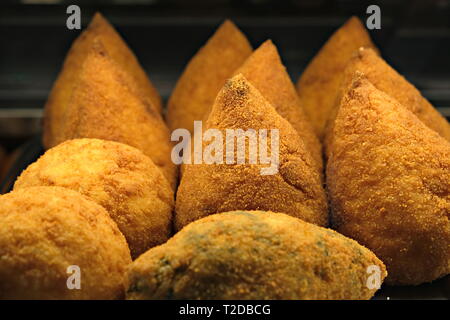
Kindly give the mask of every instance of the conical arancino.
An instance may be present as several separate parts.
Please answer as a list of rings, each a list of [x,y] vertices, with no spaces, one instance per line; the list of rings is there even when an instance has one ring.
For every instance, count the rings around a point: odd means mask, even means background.
[[[388,272],[387,284],[414,285],[431,281],[450,273],[450,224],[449,220],[450,202],[450,143],[434,131],[425,126],[417,117],[394,99],[378,89],[359,73],[355,78],[349,90],[343,97],[333,131],[334,136],[327,168],[327,185],[331,202],[333,227],[339,232],[357,241],[371,250],[386,264]]]
[[[137,58],[114,28],[100,13],[96,13],[90,24],[73,43],[66,57],[62,68],[53,86],[45,106],[44,122],[43,143],[47,149],[52,147],[62,142],[63,140],[61,133],[65,111],[75,83],[79,75],[79,71],[91,47],[96,40],[100,39],[111,58],[126,72],[134,79],[141,99],[146,103],[148,108],[161,112],[162,108],[161,97],[138,62]]]
[[[227,79],[231,77],[233,73],[245,60],[252,52],[252,48],[244,34],[239,30],[233,22],[226,19],[207,42],[192,58],[179,78],[168,102],[167,109],[167,122],[169,127],[172,131],[178,128],[183,128],[188,129],[192,134],[193,130],[193,124],[195,120],[202,120],[211,107],[214,102],[215,98]]]
[[[349,62],[343,74],[343,79],[335,100],[335,105],[331,113],[327,125],[324,143],[326,154],[332,135],[333,126],[338,110],[339,104],[349,85],[351,85],[354,74],[358,71],[364,73],[365,77],[378,89],[384,92],[396,100],[413,113],[427,126],[438,133],[447,140],[450,141],[450,124],[413,85],[389,65],[373,50],[369,48],[360,48]]]
[[[175,227],[179,230],[188,223],[211,214],[232,210],[269,210],[288,214],[321,226],[327,225],[328,220],[326,196],[314,161],[301,138],[288,121],[281,117],[271,105],[245,77],[240,74],[228,80],[217,97],[205,127],[205,133],[209,129],[217,129],[223,136],[215,139],[223,149],[223,153],[218,152],[218,159],[210,164],[204,162],[186,165],[176,197],[176,206]],[[257,134],[267,133],[267,143],[259,142],[267,146],[267,154],[274,155],[278,151],[279,156],[274,163],[277,169],[270,174],[262,173],[263,168],[268,169],[271,165],[262,163],[261,147],[250,153],[250,142],[246,143],[244,163],[237,163],[236,154],[232,155],[233,164],[227,163],[227,147],[236,151],[239,146],[225,143],[230,130],[234,132],[240,129],[246,132],[252,130]],[[272,142],[277,141],[274,132],[278,132],[278,147],[273,147]],[[203,142],[203,150],[210,146],[209,142]],[[256,156],[256,161],[250,164],[251,156]],[[204,161],[206,152],[202,154]]]
[[[336,93],[339,87],[341,80],[342,73],[349,60],[357,49],[361,47],[368,47],[376,49],[370,38],[370,36],[361,22],[357,17],[352,17],[331,36],[304,70],[297,83],[297,88],[301,104],[315,129],[319,139],[323,138],[325,126],[330,112],[334,105]]]
[[[172,146],[169,131],[158,111],[146,108],[145,104],[136,93],[135,81],[106,53],[101,42],[95,42],[88,54],[81,68],[78,80],[75,85],[63,120],[63,141],[78,138],[94,138],[119,142],[132,146],[142,151],[146,156],[150,157],[155,164],[161,171],[174,188],[177,180],[177,168],[171,159],[171,152]]]
[[[295,88],[282,62],[277,49],[271,40],[267,40],[257,49],[253,53],[235,73],[236,74],[240,73],[263,95],[282,117],[288,120],[301,137],[317,164],[319,170],[321,173],[323,168],[322,151],[321,145],[308,119],[305,114],[299,99]]]

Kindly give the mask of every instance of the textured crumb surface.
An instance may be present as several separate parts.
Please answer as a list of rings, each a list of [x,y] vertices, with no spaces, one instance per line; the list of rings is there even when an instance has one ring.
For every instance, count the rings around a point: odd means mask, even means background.
[[[50,148],[62,142],[61,131],[62,130],[64,114],[81,67],[92,45],[96,41],[101,41],[112,58],[122,69],[129,74],[136,86],[138,94],[146,103],[149,110],[155,110],[160,113],[162,109],[161,97],[153,85],[140,65],[136,57],[114,28],[100,13],[96,13],[90,24],[73,43],[66,57],[61,71],[54,84],[45,106],[43,141],[45,147]]]
[[[318,169],[321,173],[323,169],[322,150],[321,145],[308,118],[306,116],[295,88],[282,62],[275,45],[269,39],[253,52],[253,53],[235,73],[236,74],[241,73],[271,104],[282,117],[288,120],[303,140],[306,147],[313,157],[317,164]]]
[[[179,79],[174,89],[168,102],[168,106],[167,121],[170,129],[184,128],[193,133],[193,122],[196,120],[202,120],[204,116],[210,109],[214,102],[215,98],[227,79],[231,77],[233,73],[245,60],[252,52],[252,48],[245,36],[236,26],[232,21],[226,20],[216,31],[203,47],[197,52],[189,62]]]
[[[177,180],[177,168],[171,160],[171,152],[172,144],[170,140],[170,133],[159,112],[148,109],[143,101],[136,93],[136,89],[130,76],[109,56],[101,42],[96,42],[92,47],[82,66],[63,119],[64,127],[62,131],[63,141],[71,139],[84,138],[94,138],[115,141],[130,145],[140,150],[151,159],[157,165],[174,188]]]
[[[0,196],[0,299],[115,299],[124,297],[124,276],[127,266],[131,261],[129,249],[123,236],[104,208],[74,191],[58,187],[33,187],[19,190]],[[81,290],[68,290],[67,281],[71,273],[67,273],[68,266],[79,266],[81,274]]]
[[[65,142],[49,150],[37,161],[29,166],[19,177],[14,186],[15,190],[33,186],[58,186],[68,188],[79,192],[107,209],[111,217],[115,221],[127,240],[133,257],[136,257],[150,248],[166,241],[170,235],[174,202],[173,192],[169,184],[160,171],[147,156],[138,150],[129,146],[119,143],[94,139],[77,139]]]
[[[213,215],[190,224],[163,245],[152,249],[144,254],[129,267],[127,285],[127,299],[369,299],[376,290],[367,288],[367,268],[372,265],[379,268],[381,283],[386,274],[384,265],[372,252],[353,241],[329,229],[319,227],[281,213],[250,211],[236,211]]]
[[[340,102],[348,87],[352,82],[353,77],[356,72],[362,72],[369,81],[379,90],[384,92],[396,100],[413,113],[427,126],[438,133],[447,140],[450,141],[450,125],[446,119],[432,106],[428,100],[424,98],[418,90],[401,75],[384,61],[373,49],[367,48],[360,48],[349,62],[344,71],[341,84],[336,97],[334,106],[327,124],[324,143],[325,145],[325,152],[328,153],[328,148],[332,134],[334,122],[338,111]]]
[[[301,104],[316,130],[316,134],[322,139],[326,123],[335,100],[335,96],[340,84],[342,73],[346,65],[357,49],[361,47],[368,47],[376,49],[362,23],[357,17],[352,17],[330,37],[314,58],[311,61],[301,76],[297,84],[297,88]]]
[[[438,134],[427,127],[412,113],[389,96],[378,90],[360,74],[357,74],[349,90],[342,100],[333,133],[334,136],[327,168],[327,184],[331,200],[332,222],[337,231],[356,240],[370,249],[386,264],[389,274],[386,281],[390,284],[418,284],[431,281],[450,273],[450,144]]]
[[[261,175],[261,169],[271,166],[260,162],[259,151],[256,163],[250,163],[250,153],[247,141],[245,163],[236,164],[236,142],[234,146],[234,164],[226,164],[226,147],[218,160],[223,160],[221,164],[194,164],[185,166],[180,185],[177,191],[175,225],[177,231],[190,222],[211,214],[235,210],[268,210],[286,213],[322,226],[327,225],[328,217],[326,198],[320,175],[316,168],[314,161],[297,132],[288,121],[281,117],[265,98],[240,73],[228,81],[218,96],[206,124],[206,129],[212,128],[217,129],[222,133],[222,141],[226,141],[227,129],[256,130],[266,129],[269,133],[266,142],[268,155],[272,155],[270,130],[275,129],[279,132],[279,147],[278,172],[270,175]],[[209,142],[204,142],[205,151]]]

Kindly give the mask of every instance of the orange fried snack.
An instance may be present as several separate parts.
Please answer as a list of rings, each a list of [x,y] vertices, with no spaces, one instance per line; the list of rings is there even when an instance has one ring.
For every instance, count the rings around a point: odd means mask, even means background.
[[[327,149],[330,142],[329,140],[332,135],[330,135],[341,97],[345,94],[345,89],[351,84],[353,76],[357,71],[362,72],[375,87],[389,95],[413,113],[427,126],[440,134],[441,136],[450,141],[450,125],[446,119],[434,108],[428,100],[424,98],[416,88],[388,64],[372,49],[360,48],[348,64],[344,72],[341,88],[337,96],[335,106],[329,118],[325,136],[325,144]]]
[[[375,48],[365,28],[357,17],[351,17],[347,22],[332,35],[312,60],[302,74],[297,84],[297,88],[300,99],[300,102],[311,121],[320,139],[322,139],[327,119],[335,101],[335,96],[340,84],[342,74],[348,62],[358,48],[363,47],[368,47]]]
[[[125,239],[104,208],[75,191],[59,187],[33,187],[19,190],[0,196],[0,299],[58,299],[118,299],[124,297],[124,277],[127,267],[131,262],[130,253]],[[75,279],[78,274],[80,289],[67,287],[78,283]]]
[[[415,285],[431,281],[450,273],[450,223],[449,219],[450,205],[450,143],[425,125],[412,113],[391,97],[379,90],[360,74],[357,74],[352,85],[342,99],[333,134],[334,136],[327,168],[327,184],[331,201],[333,227],[343,234],[354,239],[371,250],[386,264],[389,275],[385,281],[390,284]]]
[[[20,176],[15,183],[14,190],[37,186],[59,186],[77,191],[104,207],[108,212],[126,238],[133,258],[137,258],[142,253],[154,246],[164,243],[170,237],[174,202],[173,190],[161,172],[147,156],[137,149],[120,143],[95,139],[77,139],[67,141],[49,150],[38,160],[27,168]]]
[[[193,133],[193,124],[194,120],[202,120],[207,112],[208,113],[214,102],[215,98],[227,79],[231,77],[233,73],[245,60],[252,52],[251,46],[243,33],[230,20],[226,20],[217,30],[214,34],[189,62],[178,81],[168,102],[168,106],[167,121],[170,129],[184,128]]]
[[[271,40],[267,40],[257,49],[253,53],[235,73],[236,74],[240,73],[263,95],[282,117],[288,120],[301,137],[317,164],[319,171],[322,172],[323,166],[321,145],[310,123],[305,114],[299,99],[295,88],[281,60],[276,47]]]
[[[155,165],[159,167],[172,186],[174,187],[177,179],[177,169],[171,158],[171,144],[169,131],[162,118],[161,114],[155,110],[149,110],[143,102],[136,94],[135,82],[129,76],[106,52],[100,42],[95,42],[79,71],[79,78],[75,85],[63,119],[64,127],[62,131],[64,140],[80,138],[94,138],[119,142],[135,147],[152,159]]]
[[[176,197],[175,229],[179,230],[188,223],[211,214],[233,210],[269,210],[277,212],[283,212],[321,226],[327,225],[328,219],[326,197],[315,162],[298,134],[288,121],[281,117],[255,87],[240,74],[227,81],[224,87],[218,95],[206,124],[205,133],[210,129],[220,132],[220,137],[215,136],[214,142],[223,148],[222,153],[209,151],[212,143],[203,141],[203,162],[186,165]],[[246,147],[241,151],[242,158],[246,161],[238,162],[239,155],[238,140],[230,136],[229,130],[238,131],[240,128]],[[272,158],[271,165],[263,162],[261,144],[266,147],[267,155]],[[245,135],[252,130],[257,137],[253,140]],[[228,149],[235,150],[230,164]],[[215,160],[209,163],[206,162],[209,152]],[[266,141],[257,136],[266,133]],[[276,169],[269,173],[263,170]],[[278,140],[274,134],[278,131]],[[272,142],[279,141],[277,146]],[[251,144],[255,146],[252,152]],[[277,159],[272,159],[278,153]]]
[[[359,299],[371,299],[377,288],[367,286],[369,274],[366,270],[378,269],[380,284],[386,276],[385,265],[368,249],[334,231],[310,224],[285,214],[259,211],[233,211],[214,215],[195,221],[184,228],[165,244],[154,248],[145,253],[132,263],[128,269],[127,290],[127,299],[253,299],[257,300],[272,299],[318,300]]]
[[[89,26],[74,42],[65,59],[63,67],[55,82],[47,101],[45,108],[43,143],[46,148],[50,148],[62,142],[60,132],[64,126],[63,122],[65,111],[71,95],[75,83],[79,75],[79,71],[93,44],[96,39],[100,39],[111,58],[126,72],[127,72],[136,84],[140,96],[145,102],[148,108],[161,112],[162,108],[161,98],[153,85],[140,65],[136,57],[124,41],[113,27],[100,13],[96,13]]]

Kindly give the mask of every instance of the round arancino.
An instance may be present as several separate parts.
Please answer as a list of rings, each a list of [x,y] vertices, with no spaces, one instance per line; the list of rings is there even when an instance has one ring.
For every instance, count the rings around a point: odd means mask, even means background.
[[[172,212],[174,204],[173,192],[168,182],[158,168],[150,159],[137,149],[121,143],[96,139],[77,139],[67,141],[49,150],[36,162],[30,165],[20,176],[14,186],[14,190],[32,186],[59,186],[77,191],[106,208],[110,215],[126,238],[133,258],[135,258],[150,248],[166,241],[170,235],[171,229]]]
[[[78,193],[68,189],[57,187],[33,187],[19,190],[0,196],[0,299],[109,299],[122,298],[124,294],[123,280],[126,267],[131,261],[129,249],[123,236],[104,208]],[[78,276],[80,289],[72,288],[78,284]]]

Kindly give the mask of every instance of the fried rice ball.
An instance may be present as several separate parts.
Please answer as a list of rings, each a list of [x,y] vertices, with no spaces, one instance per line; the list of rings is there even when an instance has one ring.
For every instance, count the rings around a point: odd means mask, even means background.
[[[303,139],[305,145],[317,164],[318,169],[322,174],[323,168],[322,147],[304,111],[294,85],[291,80],[282,62],[277,49],[271,40],[267,40],[258,48],[253,53],[235,73],[236,74],[241,73],[272,105],[281,116],[290,122],[293,127]]]
[[[94,138],[114,141],[127,144],[140,150],[151,159],[158,166],[174,188],[177,181],[177,166],[172,162],[170,153],[173,145],[170,140],[170,133],[160,113],[148,108],[145,101],[141,99],[137,93],[139,91],[132,77],[109,55],[101,41],[94,41],[83,63],[78,70],[79,74],[70,99],[65,107],[64,122],[59,133],[61,138],[60,142],[72,139],[85,138]]]
[[[348,62],[358,48],[363,47],[374,48],[372,49],[377,50],[362,22],[356,17],[352,17],[332,35],[314,57],[303,72],[297,83],[297,88],[301,104],[316,130],[316,134],[322,139],[328,117],[334,105],[336,93],[338,91],[341,80],[342,74]]]
[[[170,235],[171,230],[172,212],[174,204],[173,192],[168,182],[154,163],[139,150],[121,143],[94,139],[78,139],[65,142],[49,150],[37,161],[29,166],[16,181],[14,188],[15,190],[33,186],[59,186],[77,191],[104,207],[116,223],[127,240],[134,258],[154,246],[165,242]]]
[[[135,55],[127,45],[120,35],[114,28],[101,14],[97,12],[92,19],[89,25],[78,37],[73,43],[66,57],[62,68],[53,86],[45,106],[43,141],[44,146],[48,149],[64,141],[64,136],[61,136],[61,132],[64,128],[64,118],[65,112],[81,68],[94,42],[100,40],[104,45],[108,53],[115,62],[133,79],[133,83],[136,87],[139,97],[146,102],[149,111],[153,110],[159,113],[162,109],[162,101],[156,89],[141,66]]]
[[[372,269],[376,270],[380,285],[386,275],[386,271],[382,262],[370,251],[356,242],[331,230],[307,223],[299,219],[280,213],[256,211],[235,211],[210,216],[191,223],[166,243],[150,250],[137,259],[129,266],[127,282],[127,299],[330,299],[369,299],[376,291],[371,282],[370,275],[374,276]]]
[[[246,37],[231,20],[225,20],[202,48],[194,55],[185,68],[182,74],[178,80],[167,104],[167,122],[169,127],[172,131],[178,128],[184,128],[193,133],[194,120],[202,120],[204,116],[208,113],[218,93],[228,78],[232,76],[233,72],[241,65],[252,52],[252,48]]]
[[[327,200],[321,177],[314,159],[307,149],[303,139],[287,120],[280,116],[273,107],[243,75],[239,74],[228,80],[218,95],[204,128],[220,131],[222,137],[216,138],[218,145],[226,147],[220,152],[216,151],[212,163],[189,164],[185,165],[176,199],[175,229],[179,230],[190,222],[211,214],[235,210],[259,210],[283,212],[324,227],[328,224],[328,215]],[[260,133],[266,130],[267,138],[265,142],[267,146],[267,154],[271,154],[271,164],[265,164],[261,155],[262,147],[251,149],[251,139],[246,139],[244,150],[229,138],[229,130],[248,130],[249,128]],[[203,142],[204,158],[208,160],[211,145],[204,138]],[[267,132],[276,129],[279,136],[273,139],[278,143],[272,143],[272,134]],[[229,157],[225,149],[233,147],[235,152]],[[245,161],[238,163],[239,152],[240,148]],[[262,138],[253,139],[253,146],[258,139],[263,145]],[[262,171],[268,169],[274,169],[264,175]],[[232,159],[234,163],[229,163],[228,158]],[[201,154],[196,153],[191,158]],[[252,163],[252,157],[257,159]]]
[[[367,79],[379,90],[384,92],[396,100],[413,113],[428,127],[438,133],[448,141],[450,141],[450,124],[428,100],[422,96],[418,89],[394,69],[381,57],[373,49],[367,48],[360,48],[349,62],[346,67],[343,73],[340,88],[337,93],[335,104],[330,114],[325,132],[324,147],[326,155],[331,141],[334,122],[338,112],[340,102],[348,87],[352,84],[353,77],[356,72],[362,72]]]
[[[361,73],[357,73],[351,86],[342,99],[334,127],[329,160],[327,166],[327,185],[331,202],[333,227],[341,233],[354,239],[371,250],[386,264],[389,274],[386,283],[398,285],[415,285],[431,281],[450,273],[450,143],[434,131],[429,128],[404,106],[383,92],[375,88]]]
[[[104,208],[76,192],[65,188],[55,187],[33,187],[19,190],[0,196],[0,299],[109,299],[122,298],[124,294],[124,276],[127,264],[131,263],[130,253],[125,239]],[[80,289],[73,288],[68,284],[74,284],[70,278],[75,273],[70,269],[79,266]]]

